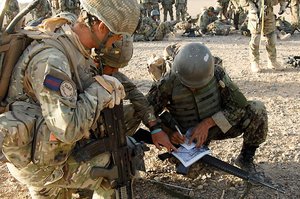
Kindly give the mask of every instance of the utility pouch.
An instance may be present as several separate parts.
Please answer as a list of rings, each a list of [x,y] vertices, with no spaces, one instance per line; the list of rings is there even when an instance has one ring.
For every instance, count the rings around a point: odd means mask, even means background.
[[[10,105],[10,110],[4,113],[0,114],[0,133],[3,140],[2,145],[0,142],[0,148],[2,147],[3,154],[8,161],[18,168],[22,168],[28,165],[31,161],[31,155],[32,145],[34,134],[33,132],[37,117],[39,116],[40,110],[38,106],[25,102],[17,101]]]

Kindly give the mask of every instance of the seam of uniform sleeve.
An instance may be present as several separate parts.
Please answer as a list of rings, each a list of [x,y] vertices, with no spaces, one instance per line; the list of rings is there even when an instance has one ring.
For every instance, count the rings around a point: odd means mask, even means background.
[[[212,116],[212,118],[216,124],[222,131],[224,133],[226,133],[232,126],[221,111],[216,113]]]

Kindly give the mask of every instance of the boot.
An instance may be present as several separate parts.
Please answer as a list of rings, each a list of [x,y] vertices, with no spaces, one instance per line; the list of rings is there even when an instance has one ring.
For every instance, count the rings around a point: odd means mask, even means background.
[[[285,40],[291,37],[291,34],[290,33],[286,33],[282,31],[278,33],[278,36],[280,40]]]
[[[236,157],[235,164],[238,166],[242,169],[251,173],[256,173],[256,171],[254,161],[254,157],[256,150],[259,147],[255,146],[251,146],[247,144],[244,143],[241,151],[237,158]]]
[[[258,63],[254,61],[255,62],[251,62],[250,64],[250,68],[253,73],[259,73],[261,70]]]
[[[268,60],[268,65],[266,66],[270,69],[273,69],[279,71],[285,70],[283,69],[285,68],[281,66],[280,63],[279,63],[275,60],[276,61],[272,61]]]

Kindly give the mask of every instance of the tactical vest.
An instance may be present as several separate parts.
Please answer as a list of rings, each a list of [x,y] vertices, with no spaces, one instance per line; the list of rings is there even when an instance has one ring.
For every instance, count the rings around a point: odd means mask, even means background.
[[[14,74],[11,79],[11,83],[8,94],[8,103],[13,103],[20,101],[25,101],[34,104],[36,99],[26,72],[32,57],[44,50],[50,48],[55,48],[62,52],[67,56],[73,77],[75,83],[79,93],[83,92],[84,88],[88,86],[82,79],[86,79],[86,75],[92,76],[86,68],[81,68],[82,70],[78,71],[79,68],[84,66],[88,68],[93,64],[91,60],[85,58],[67,37],[59,33],[51,35],[41,34],[38,32],[32,32],[32,34],[27,36],[35,39],[19,60],[15,68]],[[11,110],[4,114],[8,114],[7,120],[12,122],[15,120],[22,124],[33,124],[31,129],[24,130],[24,128],[11,133],[19,134],[19,137],[28,138],[21,143],[26,143],[26,146],[19,148],[20,144],[18,140],[14,142],[10,141],[5,147],[3,144],[3,150],[8,160],[13,164],[19,168],[21,168],[32,162],[37,165],[46,166],[53,166],[63,164],[71,154],[72,149],[74,148],[75,144],[65,143],[58,140],[54,143],[49,142],[51,132],[47,126],[42,116],[38,118],[34,116],[29,122],[30,117],[24,117],[13,118],[9,117],[9,114],[15,115],[14,111]],[[4,124],[1,128],[7,128],[8,134],[5,139],[11,139],[10,131],[11,127]],[[14,158],[18,156],[24,156],[25,152],[27,154],[26,159]],[[23,118],[28,119],[28,121],[23,121]],[[24,132],[27,136],[23,136]]]
[[[215,77],[204,87],[193,92],[187,87],[182,84],[178,78],[175,79],[174,82],[173,90],[170,104],[166,106],[170,112],[185,131],[189,128],[196,125],[201,121],[206,118],[216,113],[221,110],[221,97],[218,83]]]

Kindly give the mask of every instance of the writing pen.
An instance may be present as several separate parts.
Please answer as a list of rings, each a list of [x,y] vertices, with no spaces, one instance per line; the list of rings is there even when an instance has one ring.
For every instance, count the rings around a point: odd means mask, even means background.
[[[178,126],[176,124],[175,127],[176,129],[180,135],[180,136],[184,136],[183,135],[180,130]]]

